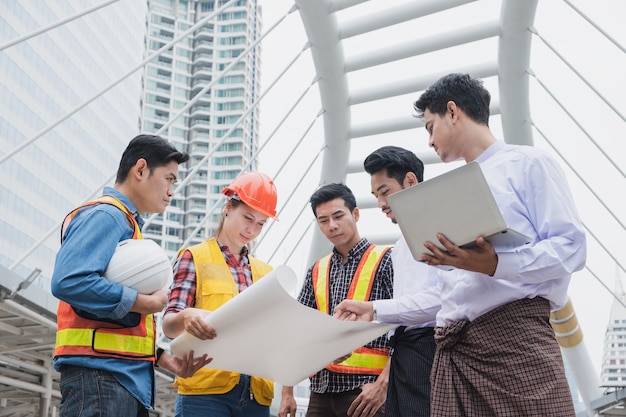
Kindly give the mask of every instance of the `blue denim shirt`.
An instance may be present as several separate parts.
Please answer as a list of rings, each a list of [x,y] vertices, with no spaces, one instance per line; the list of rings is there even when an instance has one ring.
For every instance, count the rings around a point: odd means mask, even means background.
[[[57,255],[52,280],[52,294],[76,308],[104,319],[122,319],[127,316],[136,300],[138,294],[136,290],[110,282],[102,276],[117,246],[120,241],[132,238],[133,232],[125,214],[118,208],[109,204],[99,204],[81,209],[69,224],[65,232],[62,244]],[[154,369],[152,363],[144,361],[77,356],[54,357],[53,363],[56,370],[61,371],[62,365],[73,365],[101,369],[111,372],[121,384],[148,408],[153,404],[154,392]],[[102,194],[115,197],[121,201],[137,219],[141,228],[143,222],[131,201],[119,191],[110,187],[105,187]]]

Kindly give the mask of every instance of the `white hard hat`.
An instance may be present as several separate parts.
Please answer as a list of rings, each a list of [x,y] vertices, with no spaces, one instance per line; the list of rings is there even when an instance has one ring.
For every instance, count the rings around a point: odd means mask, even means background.
[[[145,239],[128,239],[118,243],[116,250],[104,272],[104,277],[113,282],[136,289],[143,294],[150,294],[163,288],[173,276],[171,263],[165,251],[153,240]]]

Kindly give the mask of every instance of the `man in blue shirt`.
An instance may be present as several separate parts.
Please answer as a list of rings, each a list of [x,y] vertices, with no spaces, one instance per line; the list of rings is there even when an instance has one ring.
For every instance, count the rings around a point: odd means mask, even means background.
[[[61,374],[60,387],[62,398],[60,409],[60,417],[89,416],[97,417],[148,416],[148,409],[153,406],[155,392],[154,369],[155,363],[182,376],[189,376],[210,361],[206,356],[193,360],[193,352],[181,360],[158,349],[155,353],[155,339],[156,333],[153,314],[161,311],[167,302],[168,290],[163,289],[150,294],[140,294],[137,290],[111,282],[102,276],[120,241],[128,239],[141,239],[141,228],[143,224],[140,213],[163,213],[173,194],[173,185],[177,180],[178,164],[188,161],[189,155],[180,152],[160,136],[140,135],[130,141],[121,158],[114,187],[105,187],[102,198],[78,207],[66,217],[62,230],[62,244],[58,253],[52,278],[52,294],[60,300],[57,316],[58,331],[53,364]]]

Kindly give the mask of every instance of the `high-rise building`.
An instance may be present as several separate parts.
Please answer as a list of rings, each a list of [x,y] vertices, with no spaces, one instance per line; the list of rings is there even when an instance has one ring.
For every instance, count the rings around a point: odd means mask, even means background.
[[[613,302],[610,316],[605,335],[603,359],[602,359],[601,382],[603,387],[626,387],[626,297],[619,268],[616,268],[615,287],[614,293],[616,297]]]
[[[27,2],[13,1],[0,1],[0,214],[0,264],[25,278],[38,268],[42,272],[32,284],[48,291],[55,257],[60,243],[60,222],[71,209],[90,198],[100,195],[103,186],[112,184],[120,156],[129,141],[137,132],[140,115],[141,63],[143,54],[146,11],[146,2],[109,2],[77,0],[59,1],[32,0]]]
[[[144,236],[158,242],[171,255],[175,255],[182,245],[196,243],[206,239],[218,225],[221,213],[221,190],[243,170],[254,170],[256,166],[255,154],[258,147],[258,112],[252,107],[259,95],[259,81],[260,47],[255,43],[260,35],[260,10],[257,0],[201,0],[197,1],[177,0],[150,0],[147,37],[147,55],[156,57],[145,66],[142,111],[142,131],[162,134],[178,147],[191,155],[190,162],[179,171],[185,187],[178,187],[175,197],[165,213],[149,219],[144,230]]]

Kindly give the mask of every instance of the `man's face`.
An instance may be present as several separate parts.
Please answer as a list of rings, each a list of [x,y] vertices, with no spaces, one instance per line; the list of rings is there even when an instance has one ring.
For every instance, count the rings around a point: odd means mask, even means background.
[[[357,222],[360,214],[357,207],[351,213],[342,197],[335,199],[318,205],[316,209],[317,222],[320,229],[326,237],[340,252],[349,251],[360,239],[357,227]]]
[[[384,169],[371,175],[371,190],[372,194],[377,200],[377,205],[388,218],[390,218],[393,223],[397,223],[392,211],[388,204],[387,197],[405,188],[402,183],[401,185],[396,179],[389,177],[386,169]]]
[[[141,213],[163,213],[169,204],[174,193],[173,186],[177,181],[178,163],[175,161],[171,161],[167,165],[155,168],[151,170],[146,168],[142,173],[140,199],[140,204],[136,206]]]
[[[461,156],[454,145],[453,132],[453,114],[449,109],[443,117],[431,112],[427,108],[424,112],[424,124],[429,136],[429,146],[432,147],[443,162],[449,162],[457,160]]]

